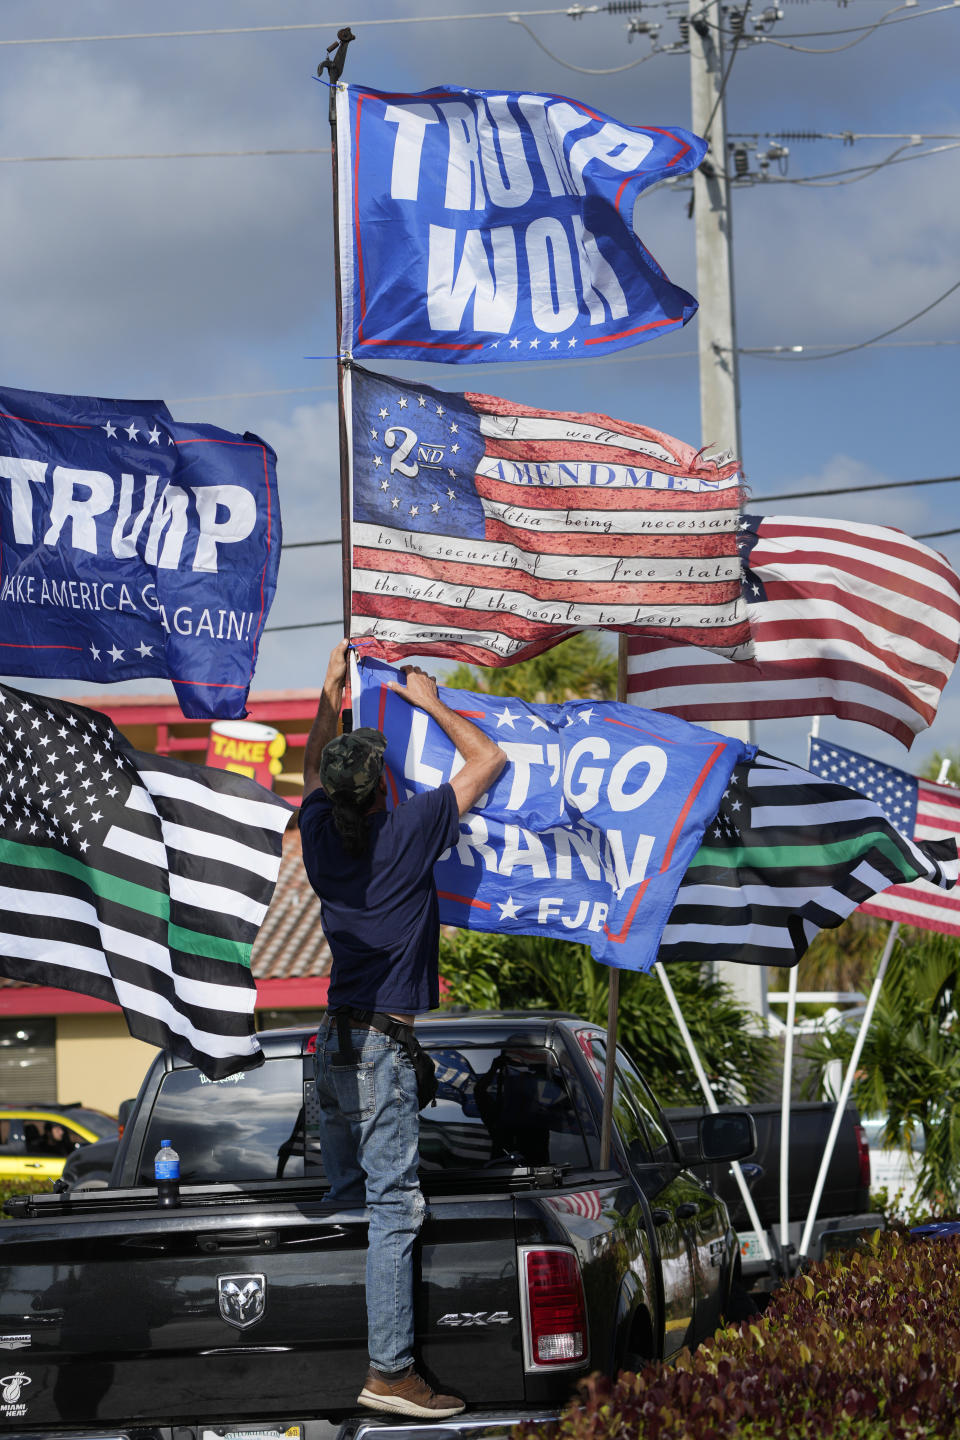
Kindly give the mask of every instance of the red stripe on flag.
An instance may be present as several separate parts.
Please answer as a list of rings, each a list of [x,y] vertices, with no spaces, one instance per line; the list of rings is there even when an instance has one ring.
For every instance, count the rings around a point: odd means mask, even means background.
[[[477,899],[458,895],[448,892],[438,891],[437,893],[439,898],[449,900],[463,904],[469,907],[490,911],[493,906],[488,902],[481,901]]]
[[[929,724],[935,716],[935,709],[922,700],[888,673],[859,664],[853,660],[830,660],[814,657],[803,660],[785,660],[754,665],[744,662],[729,662],[710,671],[711,694],[719,698],[734,687],[769,686],[790,681],[805,680],[816,681],[833,680],[839,685],[856,684],[878,692],[877,703],[887,696],[914,710]],[[704,670],[692,663],[681,667],[628,674],[628,689],[641,693],[647,684],[654,688],[672,689],[686,684],[695,685],[705,682]],[[742,696],[745,704],[755,703],[753,696],[745,691]],[[699,703],[711,705],[711,696],[705,696]],[[810,694],[815,695],[816,686],[811,683]],[[855,703],[864,705],[862,696]],[[754,639],[761,638],[754,629]]]
[[[676,317],[666,317],[660,320],[654,321],[620,332],[603,336],[589,337],[584,340],[584,345],[594,345],[603,343],[607,341],[616,340],[656,328],[662,328],[669,325],[678,325],[683,323],[683,316]]]
[[[956,588],[956,576],[949,565],[939,553],[928,549],[904,533],[891,527],[886,534],[876,533],[869,536],[858,533],[850,534],[841,529],[821,524],[814,520],[807,521],[801,520],[779,521],[775,516],[763,520],[754,554],[764,557],[758,563],[776,562],[784,552],[778,549],[767,552],[764,545],[774,540],[794,541],[803,538],[820,539],[827,545],[841,543],[866,545],[872,553],[885,554],[898,561],[905,561],[929,571],[952,588]]]
[[[791,602],[805,608],[808,622],[808,634],[817,635],[824,620],[822,604],[831,604],[866,622],[876,625],[895,637],[907,628],[910,638],[942,655],[952,663],[956,660],[957,645],[951,638],[921,620],[918,614],[925,613],[935,620],[940,613],[938,606],[927,606],[919,613],[915,607],[908,623],[904,611],[903,598],[889,585],[889,602],[883,605],[843,585],[806,580],[801,583],[771,579],[763,581],[767,602]],[[765,606],[762,602],[752,606],[752,622],[757,630],[771,623],[763,618]]]
[[[909,660],[870,640],[859,626],[832,619],[823,619],[816,625],[817,637],[826,640],[836,640],[854,646],[872,656],[883,666],[908,680],[934,687],[939,691],[945,680],[945,672]],[[754,622],[752,628],[756,641],[766,643],[810,640],[810,626],[801,619],[794,618],[789,620]],[[850,656],[845,663],[869,668],[868,662]],[[792,664],[807,662],[785,660],[777,663]],[[912,629],[911,638],[919,642],[919,638]]]
[[[748,562],[749,568],[761,572],[765,562],[779,570],[789,565],[801,567],[829,564],[831,570],[856,582],[870,584],[890,593],[910,598],[922,605],[934,607],[955,620],[960,619],[960,600],[947,594],[941,589],[926,586],[901,573],[861,560],[831,552],[828,557],[818,557],[802,551],[790,553],[772,552],[768,557],[758,553],[760,546],[754,548]],[[796,595],[805,595],[806,586],[817,583],[800,576],[791,588]],[[768,597],[772,599],[771,587],[776,581],[772,580],[765,587]],[[855,583],[848,587],[855,592]]]
[[[903,721],[890,715],[887,711],[828,696],[783,697],[763,700],[748,700],[741,696],[735,700],[712,699],[706,692],[703,698],[684,701],[674,695],[669,706],[670,713],[694,723],[748,719],[804,718],[814,715],[831,715],[869,725],[891,735],[908,749],[912,743],[917,732]],[[628,684],[630,702],[655,709],[666,708],[651,703],[651,694]],[[917,729],[923,728],[918,719]]]

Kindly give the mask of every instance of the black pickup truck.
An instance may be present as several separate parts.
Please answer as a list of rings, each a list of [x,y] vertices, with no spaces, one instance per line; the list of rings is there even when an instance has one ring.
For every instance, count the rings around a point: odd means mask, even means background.
[[[73,1440],[325,1440],[421,1436],[422,1424],[360,1416],[354,1403],[366,1368],[364,1287],[365,1211],[338,1211],[326,1203],[322,1160],[314,1129],[312,1032],[294,1029],[261,1033],[265,1064],[214,1084],[180,1061],[161,1054],[148,1072],[121,1141],[110,1188],[12,1199],[1,1231],[0,1348],[10,1351],[0,1381],[0,1434],[36,1437],[68,1432]],[[417,1347],[425,1374],[467,1399],[466,1413],[441,1425],[445,1437],[503,1437],[516,1420],[556,1416],[581,1375],[671,1356],[712,1332],[724,1314],[738,1264],[737,1240],[724,1205],[691,1166],[743,1157],[755,1143],[752,1121],[743,1114],[703,1119],[684,1156],[637,1068],[622,1051],[616,1057],[612,1164],[601,1170],[598,1150],[606,1042],[602,1031],[571,1016],[502,1013],[426,1019],[417,1029],[436,1066],[440,1093],[421,1121],[422,1180],[428,1206],[419,1249]],[[170,1138],[182,1159],[181,1205],[158,1208],[151,1163],[162,1138]]]
[[[779,1103],[760,1103],[745,1107],[754,1118],[757,1136],[756,1152],[743,1168],[758,1217],[775,1259],[766,1261],[729,1164],[710,1166],[701,1171],[727,1205],[732,1221],[739,1234],[744,1282],[753,1292],[768,1292],[797,1267],[799,1246],[836,1108],[833,1102],[794,1102],[790,1108],[788,1190],[788,1227],[785,1253],[781,1246],[780,1165],[782,1111]],[[851,1243],[858,1234],[884,1227],[884,1217],[870,1208],[870,1152],[855,1104],[848,1103],[843,1113],[810,1240],[810,1259],[822,1259],[830,1250]],[[665,1112],[681,1145],[694,1142],[704,1108],[668,1108]]]

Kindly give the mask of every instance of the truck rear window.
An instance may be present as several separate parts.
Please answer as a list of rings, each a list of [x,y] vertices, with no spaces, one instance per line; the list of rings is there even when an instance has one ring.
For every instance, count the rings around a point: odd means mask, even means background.
[[[162,1139],[169,1138],[180,1157],[182,1183],[203,1184],[322,1176],[322,1152],[311,1102],[312,1066],[304,1063],[299,1056],[269,1057],[261,1067],[217,1082],[208,1082],[194,1069],[176,1069],[163,1077],[141,1153],[138,1183],[151,1185],[153,1157]],[[588,1150],[565,1079],[552,1053],[543,1047],[428,1047],[437,1067],[438,1101],[421,1113],[420,1164],[425,1176],[432,1172],[515,1165],[589,1165]]]

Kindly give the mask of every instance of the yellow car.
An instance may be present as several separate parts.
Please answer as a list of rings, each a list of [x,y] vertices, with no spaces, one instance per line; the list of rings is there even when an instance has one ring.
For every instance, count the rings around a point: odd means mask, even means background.
[[[33,1108],[0,1108],[0,1178],[25,1179],[56,1178],[60,1176],[67,1156],[81,1146],[102,1138],[76,1115],[54,1109]]]

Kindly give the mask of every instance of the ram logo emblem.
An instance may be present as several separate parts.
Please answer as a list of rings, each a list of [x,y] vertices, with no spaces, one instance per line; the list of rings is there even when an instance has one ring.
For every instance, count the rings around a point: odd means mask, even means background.
[[[262,1318],[265,1308],[266,1283],[264,1274],[236,1274],[217,1277],[219,1308],[220,1315],[227,1323],[241,1329],[251,1326]]]

